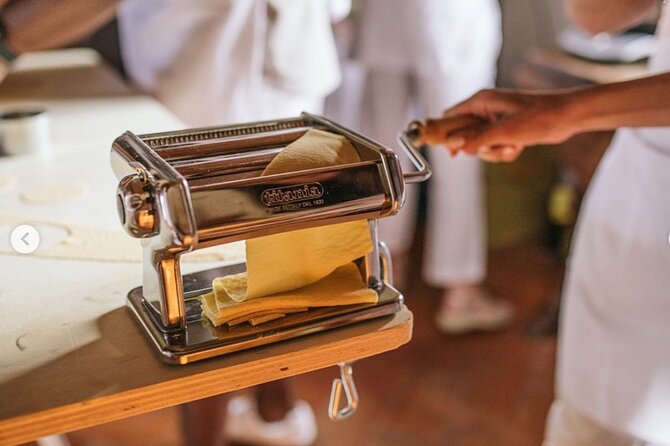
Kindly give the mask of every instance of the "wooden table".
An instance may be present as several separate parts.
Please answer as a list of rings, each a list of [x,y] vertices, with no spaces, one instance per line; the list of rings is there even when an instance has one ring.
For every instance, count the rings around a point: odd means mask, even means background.
[[[405,309],[393,316],[184,366],[172,366],[162,363],[124,305],[126,291],[141,283],[141,266],[139,256],[136,261],[81,261],[12,254],[5,250],[0,258],[0,445],[21,443],[46,435],[66,432],[271,381],[370,356],[400,347],[411,339],[412,313]],[[114,194],[117,182],[109,167],[109,147],[114,138],[127,129],[138,133],[173,130],[183,125],[156,101],[132,91],[90,51],[72,50],[25,56],[19,63],[19,69],[0,85],[0,111],[27,105],[46,107],[51,119],[51,156],[0,157],[0,175],[14,179],[16,186],[0,192],[0,217],[6,214],[20,216],[28,221],[45,220],[89,225],[103,231],[122,231],[116,217]],[[39,181],[74,178],[87,185],[88,195],[67,204],[38,206],[26,204],[19,198],[22,191]],[[0,245],[7,242],[10,227],[0,227]],[[190,264],[190,270],[212,267],[209,263]]]

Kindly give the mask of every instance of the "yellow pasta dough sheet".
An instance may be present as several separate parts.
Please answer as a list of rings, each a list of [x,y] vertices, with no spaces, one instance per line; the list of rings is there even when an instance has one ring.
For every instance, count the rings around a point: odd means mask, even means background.
[[[336,269],[333,273],[310,285],[294,290],[242,302],[235,302],[220,288],[216,288],[210,293],[206,294],[201,297],[203,312],[216,327],[225,324],[236,323],[254,318],[259,320],[265,316],[290,313],[297,311],[303,311],[308,308],[358,304],[368,303],[372,304],[378,302],[378,296],[376,292],[365,285],[358,269],[354,263],[350,263]]]
[[[239,302],[302,287],[317,281],[333,272],[336,268],[368,254],[372,249],[369,227],[367,221],[361,220],[283,233],[252,239],[246,241],[247,274],[224,277],[216,281],[216,287],[222,287],[230,298]],[[312,129],[281,151],[264,170],[262,176],[308,169],[354,163],[360,161],[359,153],[345,137],[320,130]]]
[[[283,149],[268,165],[261,176],[325,167],[336,166],[355,163],[360,161],[360,156],[352,144],[346,137],[321,130],[312,129]]]
[[[233,325],[247,321],[257,324],[278,318],[285,314],[298,311],[305,311],[309,308],[364,303],[376,303],[377,294],[366,287],[353,261],[373,251],[368,222],[361,220],[293,231],[252,239],[246,241],[246,272],[218,278],[213,281],[213,292],[202,297],[203,313],[217,326],[223,324]],[[304,136],[290,144],[276,156],[263,172],[261,176],[360,162],[358,152],[345,137],[318,130],[309,130]]]
[[[223,290],[233,301],[240,302],[302,287],[317,281],[333,272],[336,268],[366,255],[372,250],[369,227],[366,221],[355,221],[284,233],[248,240],[246,244],[247,272],[215,279],[214,285]]]

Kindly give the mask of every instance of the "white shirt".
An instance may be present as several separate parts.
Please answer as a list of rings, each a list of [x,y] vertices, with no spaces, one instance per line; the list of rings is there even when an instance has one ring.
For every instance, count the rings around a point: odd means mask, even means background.
[[[346,12],[339,0],[125,0],[118,12],[122,54],[128,74],[141,88],[153,94],[188,124],[199,126],[275,118],[282,113],[281,103],[291,104],[297,97],[309,101],[321,100],[340,83],[339,67],[331,27],[331,11]],[[287,116],[296,114],[295,107],[286,107]],[[274,20],[268,16],[269,6],[276,12]]]
[[[601,162],[583,204],[568,267],[561,318],[557,379],[558,396],[580,413],[611,429],[657,444],[670,445],[670,244],[670,128],[620,130]],[[658,30],[659,46],[650,66],[652,74],[670,70],[670,10],[666,4]]]

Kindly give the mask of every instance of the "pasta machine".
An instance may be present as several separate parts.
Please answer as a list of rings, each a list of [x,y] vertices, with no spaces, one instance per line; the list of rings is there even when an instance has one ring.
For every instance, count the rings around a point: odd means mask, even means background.
[[[305,113],[295,118],[228,126],[139,135],[127,132],[114,141],[111,153],[112,167],[119,180],[117,203],[121,224],[130,235],[140,239],[143,246],[143,285],[128,292],[128,304],[166,362],[182,364],[392,314],[403,306],[403,297],[393,286],[389,254],[377,234],[377,219],[395,214],[403,204],[405,183],[420,182],[431,176],[429,167],[404,134],[399,138],[417,170],[403,174],[396,153],[383,146],[322,117]],[[360,219],[368,219],[374,251],[356,262],[363,279],[379,296],[378,303],[311,309],[256,326],[214,327],[201,317],[199,295],[210,291],[213,278],[245,271],[244,262],[181,276],[180,256],[194,250],[276,233]],[[352,164],[264,176],[259,175],[278,152],[312,128],[343,135],[355,146],[361,161]]]

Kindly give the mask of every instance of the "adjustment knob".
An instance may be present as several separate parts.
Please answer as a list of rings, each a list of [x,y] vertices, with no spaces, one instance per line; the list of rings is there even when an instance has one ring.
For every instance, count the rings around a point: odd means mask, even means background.
[[[120,182],[117,191],[117,208],[121,223],[126,231],[132,236],[138,238],[146,238],[154,236],[158,234],[157,214],[154,206],[154,202],[151,184],[143,179],[142,175],[136,174],[124,177]]]

